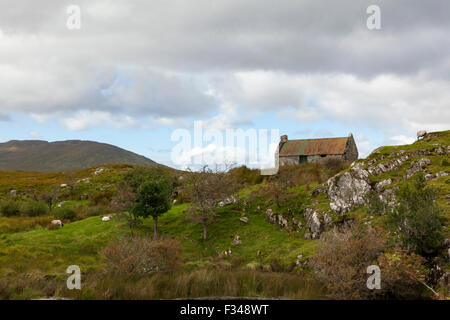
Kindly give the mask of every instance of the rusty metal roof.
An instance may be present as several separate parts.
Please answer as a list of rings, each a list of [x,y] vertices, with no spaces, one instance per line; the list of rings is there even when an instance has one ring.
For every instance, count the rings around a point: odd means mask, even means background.
[[[286,156],[309,155],[323,155],[340,154],[344,154],[345,148],[347,143],[348,137],[342,137],[340,138],[330,138],[312,139],[290,140],[283,144],[279,153],[280,156]]]

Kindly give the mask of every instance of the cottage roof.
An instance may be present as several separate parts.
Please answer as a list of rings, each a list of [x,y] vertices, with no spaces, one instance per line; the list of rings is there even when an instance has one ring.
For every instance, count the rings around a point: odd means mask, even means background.
[[[325,155],[340,154],[344,154],[346,145],[349,137],[342,137],[338,138],[331,138],[311,139],[289,140],[283,144],[279,152],[279,156],[288,156],[311,155]]]

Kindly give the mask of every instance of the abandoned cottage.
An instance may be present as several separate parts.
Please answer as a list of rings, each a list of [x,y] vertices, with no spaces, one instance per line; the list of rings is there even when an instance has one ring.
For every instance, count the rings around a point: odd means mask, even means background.
[[[325,162],[329,159],[335,159],[345,161],[355,161],[358,157],[358,151],[352,133],[347,137],[332,138],[310,139],[288,140],[288,136],[286,135],[281,136],[281,137],[278,149],[279,165],[289,165],[303,163],[316,163]]]

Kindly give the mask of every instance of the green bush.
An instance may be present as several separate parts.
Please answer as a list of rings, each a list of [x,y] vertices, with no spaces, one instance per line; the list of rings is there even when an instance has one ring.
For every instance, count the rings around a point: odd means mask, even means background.
[[[22,204],[21,211],[22,215],[30,217],[34,217],[43,215],[47,214],[49,209],[46,203],[42,201],[30,201]]]
[[[443,159],[442,162],[442,166],[450,166],[450,162],[446,159]]]
[[[7,217],[16,216],[20,214],[20,207],[18,202],[13,200],[7,200],[0,203],[0,211],[3,215]]]
[[[90,206],[92,207],[88,207],[84,208],[83,214],[87,217],[98,216],[103,214],[107,211],[106,210],[103,206]]]
[[[76,217],[76,213],[74,209],[69,207],[62,207],[54,210],[54,214],[55,218],[60,219],[68,220],[72,220]]]
[[[413,186],[407,184],[403,186],[396,192],[398,201],[398,204],[391,213],[388,214],[389,222],[393,227],[398,236],[401,246],[409,252],[413,252],[426,257],[434,256],[443,245],[444,241],[443,231],[444,223],[443,208],[440,207],[436,201],[439,195],[439,190],[433,187],[427,187],[425,178],[423,172],[416,177]]]

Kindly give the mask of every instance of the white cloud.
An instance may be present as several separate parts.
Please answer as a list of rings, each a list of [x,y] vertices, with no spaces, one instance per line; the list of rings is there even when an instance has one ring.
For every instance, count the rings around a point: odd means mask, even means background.
[[[92,111],[81,111],[70,117],[66,118],[62,120],[63,125],[65,125],[69,130],[73,131],[77,131],[84,130],[91,127],[99,127],[112,126],[116,128],[133,127],[139,126],[138,122],[134,119],[127,115],[119,114],[112,114],[108,112]]]

